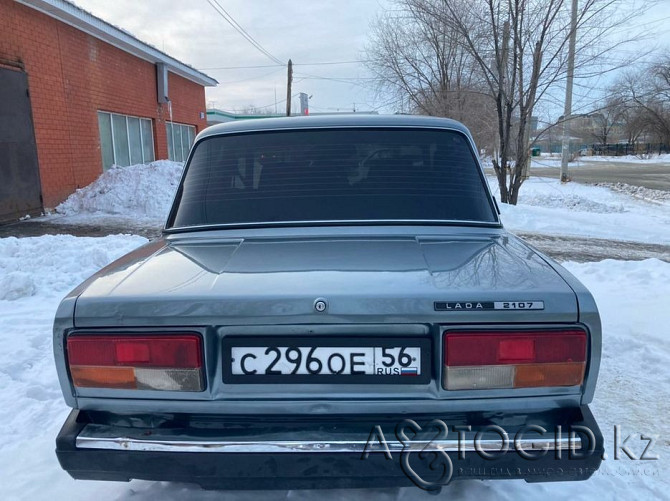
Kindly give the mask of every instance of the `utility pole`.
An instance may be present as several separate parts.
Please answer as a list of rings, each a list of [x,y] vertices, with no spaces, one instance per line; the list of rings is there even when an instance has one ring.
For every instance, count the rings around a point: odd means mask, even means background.
[[[572,112],[572,98],[574,77],[575,61],[577,20],[578,0],[572,0],[572,6],[571,29],[569,37],[569,47],[565,104],[563,120],[563,131],[562,152],[561,173],[560,178],[562,182],[569,182],[568,168],[568,164],[570,156],[570,140],[571,130],[570,123]]]
[[[290,58],[288,62],[287,85],[287,93],[286,116],[291,116],[291,100],[292,90],[293,70],[293,66],[292,61]]]

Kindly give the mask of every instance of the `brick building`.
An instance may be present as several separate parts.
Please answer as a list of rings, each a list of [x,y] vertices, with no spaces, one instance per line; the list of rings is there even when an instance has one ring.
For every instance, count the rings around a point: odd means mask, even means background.
[[[215,80],[64,0],[0,0],[0,222],[55,206],[77,189],[90,183],[114,163],[123,166],[165,158],[183,160],[196,133],[206,126],[205,86],[217,85]]]

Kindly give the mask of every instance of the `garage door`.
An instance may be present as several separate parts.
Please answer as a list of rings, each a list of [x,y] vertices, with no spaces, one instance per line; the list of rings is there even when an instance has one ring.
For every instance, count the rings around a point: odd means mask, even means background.
[[[25,72],[0,68],[0,222],[12,221],[27,214],[39,214],[42,208],[40,179],[27,78]]]

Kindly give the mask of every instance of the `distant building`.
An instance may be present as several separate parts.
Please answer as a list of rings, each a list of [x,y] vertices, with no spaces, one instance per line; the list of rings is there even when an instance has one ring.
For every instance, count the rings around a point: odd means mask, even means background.
[[[215,80],[65,0],[0,0],[0,180],[0,222],[57,205],[78,188],[88,185],[113,164],[123,166],[165,158],[183,160],[197,132],[206,127],[205,87],[217,85]]]
[[[229,112],[217,109],[207,109],[206,115],[207,117],[207,125],[209,126],[232,121],[250,119],[285,117],[285,114],[255,114],[237,113]]]
[[[251,119],[274,118],[285,117],[285,114],[241,113],[236,113],[225,111],[218,109],[212,108],[207,110],[207,125],[209,126],[232,121]],[[309,116],[353,114],[379,114],[375,111],[364,111],[360,112],[309,112]]]

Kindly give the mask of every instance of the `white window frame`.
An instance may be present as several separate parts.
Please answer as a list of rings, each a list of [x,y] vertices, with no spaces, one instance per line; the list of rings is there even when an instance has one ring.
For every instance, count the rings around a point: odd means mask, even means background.
[[[128,121],[129,118],[134,118],[139,119],[140,123],[139,131],[140,135],[141,164],[154,161],[156,157],[155,153],[153,127],[153,119],[146,117],[116,113],[102,110],[98,110],[97,114],[110,115],[110,126],[113,122],[112,118],[114,115],[122,117],[125,123],[128,146],[128,155],[129,161],[132,165],[131,142]],[[151,137],[150,140],[150,150],[152,153],[152,158],[145,158],[144,139],[144,133],[142,125],[142,120],[150,122]],[[113,165],[120,165],[117,163],[116,150],[116,145],[114,135],[114,129],[111,125],[112,152],[113,160]],[[108,169],[112,166],[105,166],[103,158],[103,171]],[[100,138],[100,129],[98,132]]]
[[[172,141],[171,142],[172,146],[171,151],[168,147],[168,158],[173,161],[180,161],[175,159],[175,147],[174,126],[178,126],[182,127],[180,147],[183,157],[181,161],[186,162],[189,153],[193,143],[191,143],[191,134],[188,133],[189,129],[193,131],[193,140],[197,134],[197,130],[195,125],[170,121],[166,121],[166,134],[169,126]],[[184,147],[184,131],[187,131],[186,136],[188,145],[186,149]]]

